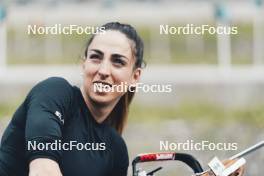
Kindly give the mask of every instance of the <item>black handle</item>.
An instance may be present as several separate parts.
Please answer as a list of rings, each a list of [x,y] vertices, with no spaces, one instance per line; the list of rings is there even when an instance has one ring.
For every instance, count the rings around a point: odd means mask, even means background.
[[[203,172],[203,170],[198,160],[191,155],[183,153],[152,153],[148,154],[142,154],[136,157],[132,162],[132,168],[133,176],[137,176],[138,172],[136,167],[137,163],[147,162],[156,161],[162,161],[175,160],[180,161],[188,165],[194,172],[194,173],[198,173]]]

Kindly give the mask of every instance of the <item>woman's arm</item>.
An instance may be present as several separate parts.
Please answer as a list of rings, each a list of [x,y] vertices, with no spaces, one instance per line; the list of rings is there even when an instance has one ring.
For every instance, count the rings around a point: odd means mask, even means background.
[[[62,176],[62,174],[59,167],[58,163],[50,159],[44,158],[39,158],[31,161],[29,165],[29,176]]]
[[[58,78],[50,78],[46,80],[41,82],[34,87],[29,94],[27,98],[27,115],[25,127],[26,157],[28,161],[29,165],[29,176],[62,176],[63,171],[61,172],[60,168],[58,163],[61,161],[62,151],[58,149],[54,150],[48,144],[61,140],[63,134],[64,122],[69,112],[72,93],[71,90],[71,86],[64,79]],[[43,149],[39,149],[37,144],[41,144],[47,146]],[[36,144],[34,148],[34,144]]]

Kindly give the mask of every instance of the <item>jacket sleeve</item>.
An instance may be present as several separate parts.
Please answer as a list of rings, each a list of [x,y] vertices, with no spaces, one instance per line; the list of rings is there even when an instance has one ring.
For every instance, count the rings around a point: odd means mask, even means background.
[[[71,104],[72,94],[72,87],[67,81],[62,78],[53,77],[39,83],[32,89],[27,98],[27,116],[25,128],[26,155],[28,162],[29,162],[37,158],[48,158],[53,160],[59,163],[61,156],[62,152],[59,147],[59,143],[61,142],[62,138],[62,133],[64,124],[67,119],[67,116],[69,116],[69,111]]]

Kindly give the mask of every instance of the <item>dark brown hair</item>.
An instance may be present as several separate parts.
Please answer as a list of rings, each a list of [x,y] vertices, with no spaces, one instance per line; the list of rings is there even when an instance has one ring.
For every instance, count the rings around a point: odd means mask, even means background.
[[[122,24],[118,22],[111,22],[103,25],[102,27],[105,31],[109,30],[113,30],[118,31],[122,33],[129,39],[134,42],[134,48],[132,52],[135,57],[136,61],[135,62],[134,69],[138,68],[142,68],[146,65],[143,59],[144,46],[142,40],[134,28],[130,25],[126,24]],[[115,128],[118,132],[120,134],[122,134],[125,125],[127,120],[128,114],[129,106],[134,96],[134,92],[127,91],[121,98],[110,114],[107,119],[111,126]],[[86,46],[85,53],[85,59],[87,56],[87,51],[89,46],[93,40],[95,36],[94,34],[89,40]]]

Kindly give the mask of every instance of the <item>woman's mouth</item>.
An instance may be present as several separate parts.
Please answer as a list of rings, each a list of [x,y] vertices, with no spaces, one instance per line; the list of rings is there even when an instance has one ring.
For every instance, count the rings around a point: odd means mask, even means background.
[[[94,81],[93,83],[93,87],[95,92],[107,92],[111,91],[112,87],[112,84],[102,81]]]

